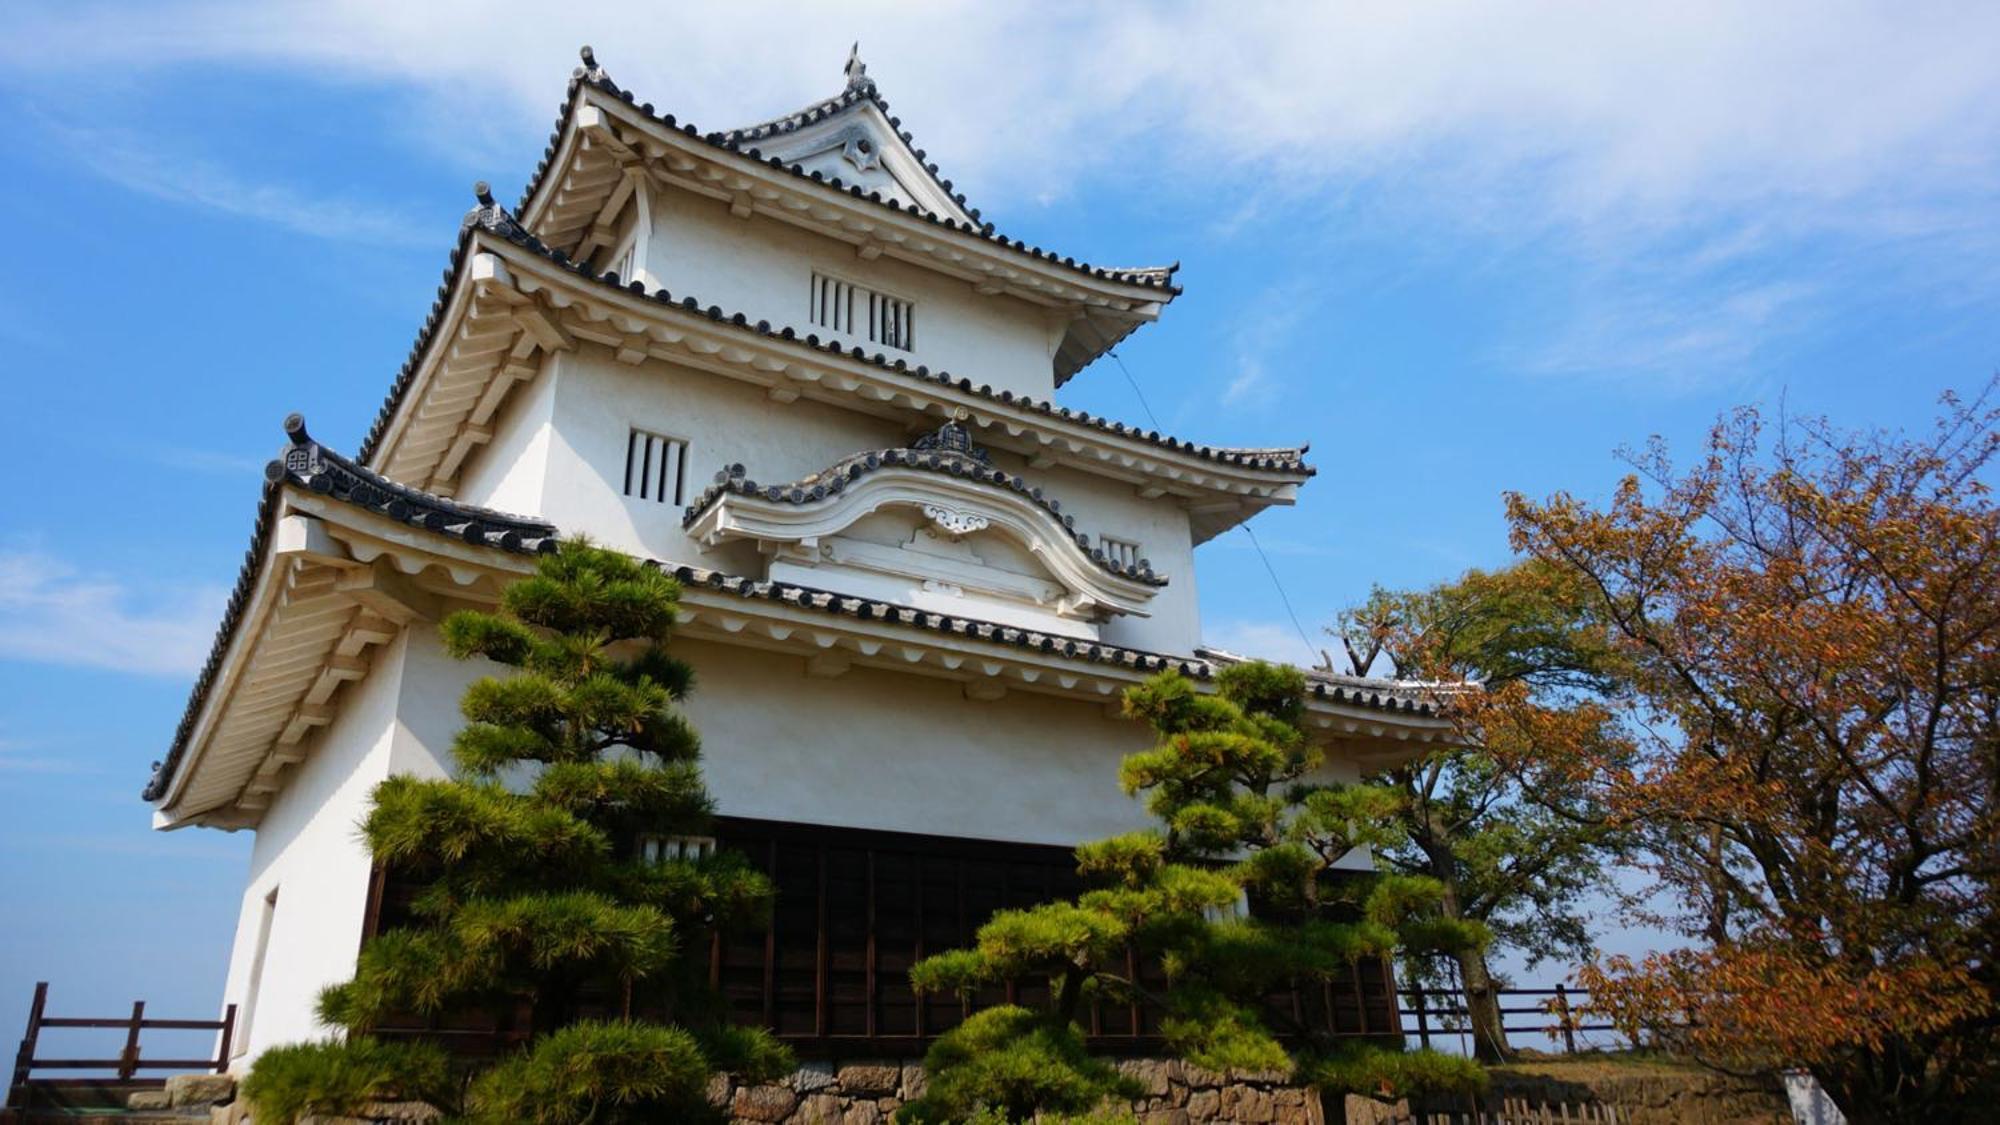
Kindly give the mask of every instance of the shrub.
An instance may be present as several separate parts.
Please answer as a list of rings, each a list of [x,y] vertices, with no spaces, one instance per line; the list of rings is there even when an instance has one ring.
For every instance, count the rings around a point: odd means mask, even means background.
[[[1359,1042],[1342,1045],[1318,1057],[1303,1068],[1304,1075],[1326,1095],[1337,1096],[1352,1093],[1388,1099],[1474,1093],[1484,1089],[1488,1080],[1486,1070],[1472,1059],[1426,1049],[1409,1051],[1373,1043]]]
[[[289,1125],[308,1112],[351,1115],[372,1101],[418,1100],[449,1110],[458,1103],[459,1082],[444,1051],[430,1044],[381,1041],[364,1036],[343,1041],[334,1039],[275,1047],[259,1055],[240,1093],[251,1106],[260,1125]]]
[[[467,1094],[467,1120],[482,1125],[512,1125],[523,1121],[545,1125],[596,1125],[683,1120],[700,1104],[709,1074],[708,1060],[692,1035],[678,1028],[629,1022],[585,1022],[568,1025],[536,1041],[528,1050],[476,1076]]]
[[[925,1096],[905,1106],[896,1119],[899,1125],[938,1125],[975,1121],[1005,1123],[1033,1120],[1036,1112],[1083,1115],[1106,1099],[1140,1097],[1142,1087],[1111,1064],[1087,1055],[1081,1034],[1075,1027],[1017,1006],[1001,1006],[981,1011],[938,1039],[926,1054],[925,1065],[931,1076]]]

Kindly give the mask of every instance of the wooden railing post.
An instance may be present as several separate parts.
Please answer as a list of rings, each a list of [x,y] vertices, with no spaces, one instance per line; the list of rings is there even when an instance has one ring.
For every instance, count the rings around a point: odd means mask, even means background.
[[[18,1050],[4,1106],[8,1108],[25,1108],[25,1094],[35,1052],[41,1023],[45,1010],[49,984],[44,980],[36,985],[25,1031]]]
[[[231,1003],[226,1006],[220,1034],[216,1064],[216,1073],[221,1074],[227,1072],[231,1056],[230,1052],[237,1012],[237,1004]]]
[[[126,1045],[121,1053],[117,1077],[122,1081],[133,1078],[138,1068],[139,1052],[139,1042],[143,1021],[145,1002],[141,1000],[134,1002],[129,1024]]]
[[[1566,1053],[1575,1054],[1577,1050],[1574,1031],[1574,1023],[1565,986],[1560,980],[1555,986],[1556,1001],[1562,1033],[1565,1043]]]

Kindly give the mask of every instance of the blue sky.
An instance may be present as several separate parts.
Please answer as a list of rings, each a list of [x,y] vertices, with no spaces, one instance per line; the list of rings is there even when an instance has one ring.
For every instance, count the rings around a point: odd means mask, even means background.
[[[302,409],[321,438],[354,448],[423,317],[476,178],[510,201],[537,161],[581,42],[640,97],[712,129],[755,120],[834,92],[852,39],[907,126],[1003,232],[1105,265],[1182,260],[1186,295],[1120,352],[1164,428],[1187,438],[1247,445],[1311,440],[1320,474],[1295,507],[1261,516],[1256,529],[1300,619],[1312,633],[1374,584],[1424,584],[1507,559],[1500,492],[1606,494],[1621,472],[1612,450],[1659,434],[1686,450],[1720,411],[1744,402],[1826,415],[1845,425],[1925,426],[1941,390],[1981,385],[2000,359],[2000,10],[1989,6],[1686,2],[1658,12],[1563,4],[1330,7],[1311,16],[1251,6],[890,5],[689,7],[488,3],[215,5],[173,1],[136,6],[13,3],[0,16],[0,199],[18,234],[0,262],[0,478],[7,482],[0,563],[0,1022],[18,1018],[33,979],[54,979],[59,1007],[101,1015],[143,995],[157,1012],[205,1013],[218,995],[249,839],[212,832],[152,833],[137,791],[170,737],[248,537],[261,464],[278,448],[283,414]],[[1210,642],[1291,660],[1307,655],[1263,566],[1240,531],[1201,549],[1198,576]],[[1104,362],[1065,389],[1069,405],[1132,420],[1144,414],[1118,367]]]

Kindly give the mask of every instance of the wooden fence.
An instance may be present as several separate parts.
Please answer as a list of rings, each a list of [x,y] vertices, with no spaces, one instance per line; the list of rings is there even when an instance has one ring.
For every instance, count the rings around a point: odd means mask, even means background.
[[[229,1004],[221,1020],[159,1019],[145,1016],[145,1001],[134,1001],[129,1017],[54,1017],[47,1014],[48,982],[36,984],[25,1032],[17,1052],[5,1104],[10,1109],[25,1107],[32,1088],[102,1084],[106,1078],[77,1078],[35,1077],[34,1071],[110,1071],[122,1083],[139,1082],[139,1070],[204,1071],[227,1072],[231,1038],[235,1029],[236,1005]],[[125,1033],[122,1048],[116,1058],[41,1058],[36,1054],[42,1031],[55,1028],[121,1030]],[[207,1031],[220,1033],[215,1056],[208,1058],[144,1058],[139,1041],[145,1030]]]
[[[1569,1054],[1577,1051],[1577,1032],[1619,1031],[1615,1024],[1584,1021],[1578,1009],[1588,1009],[1588,992],[1559,984],[1550,989],[1497,989],[1503,1030],[1509,1037],[1524,1034],[1559,1038]],[[1414,987],[1398,990],[1405,1034],[1414,1034],[1422,1047],[1430,1048],[1433,1038],[1447,1038],[1471,1035],[1464,990]],[[1509,1017],[1530,1015],[1540,1017],[1532,1022],[1512,1022]],[[1518,998],[1534,1001],[1527,1005],[1509,1005],[1509,1000]]]
[[[1595,1103],[1569,1104],[1531,1103],[1525,1099],[1503,1098],[1497,1107],[1456,1110],[1412,1110],[1406,1103],[1390,1106],[1350,1097],[1347,1109],[1347,1121],[1352,1125],[1616,1125],[1621,1119],[1615,1107]]]

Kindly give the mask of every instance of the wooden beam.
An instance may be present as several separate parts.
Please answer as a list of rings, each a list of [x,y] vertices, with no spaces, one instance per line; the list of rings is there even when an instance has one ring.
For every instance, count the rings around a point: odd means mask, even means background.
[[[574,349],[574,341],[545,309],[538,305],[522,305],[513,310],[513,315],[525,331],[534,336],[544,349],[550,351],[565,351]]]
[[[411,578],[398,572],[385,556],[376,558],[371,564],[342,574],[335,585],[337,590],[350,596],[371,612],[389,621],[404,625],[418,619],[439,620],[443,611],[437,596],[420,588]]]
[[[806,673],[809,677],[820,678],[833,678],[843,675],[852,668],[852,660],[846,654],[837,652],[821,652],[808,657],[805,662]]]

